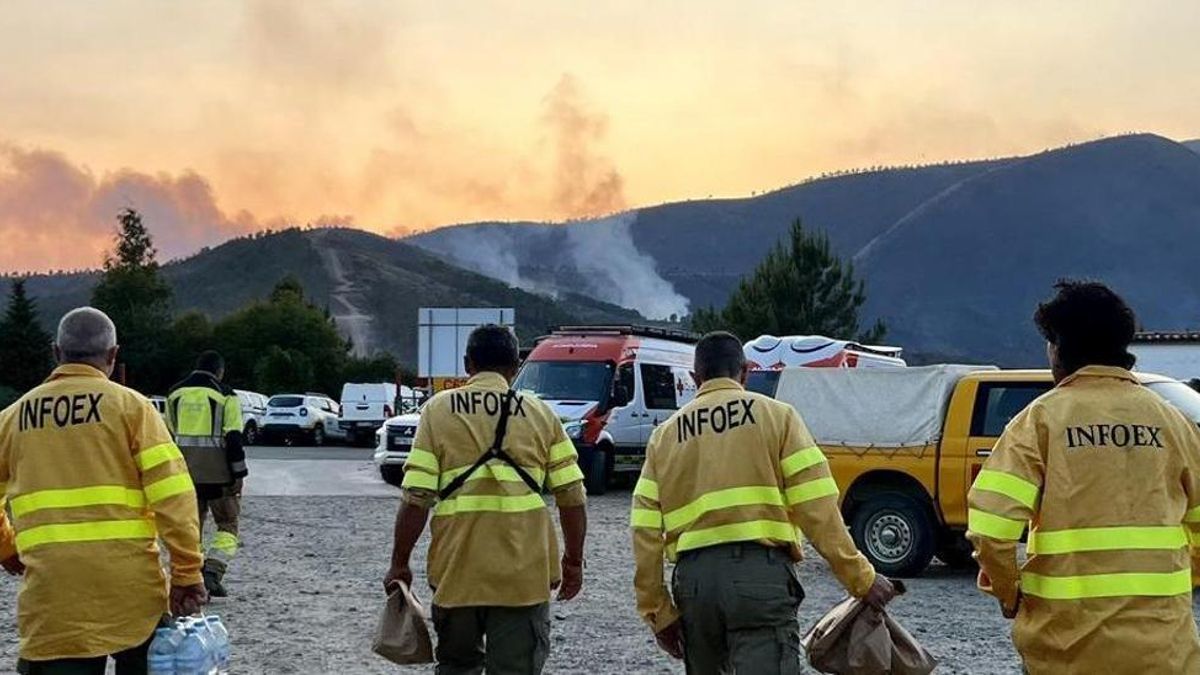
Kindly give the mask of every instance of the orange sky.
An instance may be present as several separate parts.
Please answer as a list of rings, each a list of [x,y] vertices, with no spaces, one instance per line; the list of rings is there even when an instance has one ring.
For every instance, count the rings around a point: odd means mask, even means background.
[[[1200,134],[1200,3],[1162,2],[718,2],[714,0],[590,3],[549,0],[408,2],[352,0],[213,0],[209,2],[10,0],[0,14],[0,212],[0,270],[94,267],[110,238],[117,209],[129,204],[145,211],[165,257],[179,256],[237,233],[285,222],[346,221],[385,233],[480,219],[562,219],[693,197],[746,195],[834,169],[1015,154],[1131,130],[1147,130],[1184,140]]]

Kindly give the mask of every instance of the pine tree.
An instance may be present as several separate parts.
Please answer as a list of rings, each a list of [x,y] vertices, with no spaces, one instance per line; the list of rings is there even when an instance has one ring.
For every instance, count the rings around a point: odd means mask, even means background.
[[[866,299],[864,282],[855,278],[852,264],[843,262],[832,253],[827,235],[806,232],[798,218],[791,227],[789,240],[777,244],[750,277],[743,280],[723,310],[703,309],[696,311],[691,320],[693,331],[729,330],[746,341],[761,335],[820,335],[869,343],[881,340],[887,328],[878,320],[868,331],[860,332],[859,311]]]
[[[127,208],[118,215],[119,229],[115,239],[114,252],[105,258],[103,275],[93,292],[93,305],[108,314],[117,327],[122,362],[126,367],[126,383],[146,393],[159,393],[170,385],[170,375],[177,369],[165,361],[171,356],[166,347],[172,322],[171,306],[172,290],[161,275],[152,238],[137,211]]]
[[[40,324],[35,301],[27,295],[25,279],[14,279],[11,285],[8,306],[0,325],[0,385],[6,386],[19,392],[23,392],[35,386],[45,379],[53,367],[53,359],[51,346],[52,338]]]

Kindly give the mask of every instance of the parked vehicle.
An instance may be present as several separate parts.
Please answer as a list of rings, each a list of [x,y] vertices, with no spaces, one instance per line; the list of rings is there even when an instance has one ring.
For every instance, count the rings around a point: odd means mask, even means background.
[[[697,335],[657,328],[622,326],[595,326],[591,327],[563,327],[538,340],[521,369],[513,388],[539,396],[557,412],[578,450],[580,468],[584,471],[589,494],[602,494],[615,476],[635,478],[644,460],[646,444],[653,429],[696,395],[696,385],[691,372]]]
[[[823,336],[790,336],[780,337],[764,335],[744,344],[744,352],[751,371],[746,383],[747,389],[761,393],[773,390],[777,386],[781,370],[790,367],[857,368],[906,367],[906,362],[901,358],[902,348],[887,346],[865,346],[852,341],[831,339]]]
[[[857,545],[882,574],[910,576],[923,572],[935,554],[950,566],[971,565],[970,548],[964,536],[967,524],[967,493],[1008,422],[1031,402],[1054,386],[1050,372],[1043,370],[999,370],[993,367],[943,365],[917,368],[864,369],[788,368],[782,371],[776,389],[767,393],[798,408],[827,458],[841,493],[841,509]],[[1181,382],[1157,375],[1136,373],[1142,382],[1200,424],[1200,394]]]
[[[373,437],[375,432],[384,422],[395,414],[399,394],[397,385],[392,383],[346,383],[343,388],[341,398],[341,413],[339,417],[339,426],[353,445],[366,445]]]
[[[265,424],[261,427],[262,438],[269,443],[295,444],[298,440],[304,440],[318,446],[322,445],[332,438],[345,439],[345,435],[339,424],[340,406],[329,397],[321,394],[286,394],[273,396],[267,403]]]
[[[375,432],[375,448],[374,459],[383,480],[393,485],[399,486],[403,478],[403,467],[408,458],[420,418],[419,411],[413,411],[389,418]]]
[[[265,395],[255,392],[240,390],[235,390],[241,409],[243,425],[243,440],[246,445],[256,445],[260,439],[260,431],[264,424],[268,399]]]
[[[149,396],[148,399],[154,407],[163,418],[165,421],[167,418],[167,398],[160,395],[155,395],[153,396]]]

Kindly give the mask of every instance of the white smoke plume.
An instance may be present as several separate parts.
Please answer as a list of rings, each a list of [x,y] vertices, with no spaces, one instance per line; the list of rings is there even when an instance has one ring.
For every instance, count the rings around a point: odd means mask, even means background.
[[[598,220],[569,226],[566,231],[568,247],[567,255],[581,275],[588,280],[588,293],[599,299],[636,310],[650,319],[664,319],[672,315],[685,316],[688,312],[689,301],[674,290],[673,285],[658,275],[654,259],[636,249],[630,230],[638,215],[634,211]]]
[[[436,250],[458,265],[524,290],[536,291],[533,282],[523,277],[520,272],[518,259],[515,253],[516,243],[509,230],[496,228],[475,228],[466,236],[450,236],[437,241]]]

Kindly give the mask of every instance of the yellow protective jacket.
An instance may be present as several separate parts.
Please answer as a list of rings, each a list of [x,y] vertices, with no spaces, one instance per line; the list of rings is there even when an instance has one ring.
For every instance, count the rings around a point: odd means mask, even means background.
[[[794,407],[745,390],[733,379],[716,379],[703,383],[695,398],[656,429],[650,438],[645,463],[634,493],[631,519],[636,566],[635,585],[639,613],[656,633],[679,618],[664,582],[663,557],[675,562],[679,553],[720,544],[747,541],[788,548],[794,561],[801,560],[801,531],[831,566],[836,577],[857,598],[865,595],[873,584],[876,573],[849,536],[838,506],[838,489],[826,461]]]
[[[170,551],[172,582],[183,586],[202,583],[197,507],[193,487],[182,458],[158,412],[144,396],[111,381],[91,366],[74,364],[58,367],[48,380],[0,413],[0,503],[6,496],[14,518],[11,527],[0,508],[0,559],[17,551],[27,568],[17,606],[21,657],[33,661],[101,656],[125,650],[147,641],[168,605],[167,588],[156,538],[161,538]]]
[[[437,394],[424,406],[402,483],[406,502],[433,508],[432,535],[428,557],[428,578],[435,591],[433,603],[442,607],[481,606],[531,606],[549,601],[551,586],[561,578],[557,539],[543,496],[531,490],[512,467],[496,458],[483,465],[449,498],[438,502],[436,493],[469,468],[492,446],[503,397],[510,389],[506,380],[497,373],[481,373],[471,378],[465,386]],[[537,482],[553,493],[559,506],[583,505],[585,498],[577,453],[552,409],[530,393],[517,394],[512,403],[503,449]]]
[[[1020,604],[1012,639],[1032,675],[1102,673],[1115,675],[1200,673],[1200,642],[1192,615],[1192,562],[1188,543],[1200,530],[1200,431],[1176,409],[1139,383],[1131,373],[1120,368],[1091,366],[1081,370],[1032,403],[1009,424],[969,493],[969,533],[981,565],[980,585],[1010,609]],[[1029,523],[1028,561],[1018,570],[1016,547]]]

